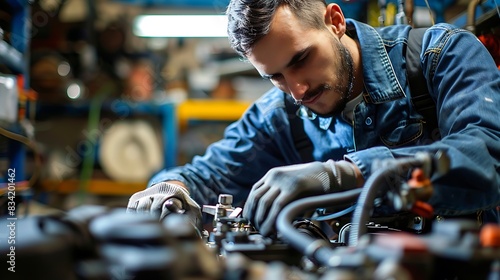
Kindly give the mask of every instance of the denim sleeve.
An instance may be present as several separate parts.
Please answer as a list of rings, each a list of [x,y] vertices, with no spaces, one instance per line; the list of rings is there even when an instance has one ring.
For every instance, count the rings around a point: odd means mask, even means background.
[[[300,159],[294,148],[283,102],[279,102],[274,95],[259,100],[245,112],[242,118],[226,128],[223,139],[210,145],[203,156],[195,156],[191,163],[171,169],[161,171],[150,180],[149,185],[162,181],[175,180],[183,182],[189,188],[191,197],[200,204],[215,204],[220,193],[233,195],[234,206],[242,206],[253,184],[265,174],[270,168],[294,163]]]
[[[434,153],[440,150],[446,152],[451,160],[451,170],[443,176],[436,175],[432,177],[434,193],[429,202],[434,208],[437,215],[462,215],[486,209],[492,209],[500,204],[500,73],[491,56],[474,34],[443,24],[430,29],[424,39],[422,56],[422,67],[427,80],[429,90],[436,103],[441,139],[427,145],[393,149],[385,147],[377,147],[355,152],[345,156],[359,166],[366,179],[371,173],[371,164],[374,159],[395,158],[411,156],[420,151]]]

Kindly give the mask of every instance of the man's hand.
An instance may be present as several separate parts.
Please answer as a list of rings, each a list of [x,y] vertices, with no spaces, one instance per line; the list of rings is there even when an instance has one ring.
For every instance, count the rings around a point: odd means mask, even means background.
[[[130,197],[126,212],[148,213],[155,216],[161,220],[171,213],[184,214],[188,216],[189,220],[198,230],[202,230],[201,210],[198,204],[189,196],[189,192],[183,187],[179,185],[165,182],[160,182],[142,191],[138,192]]]
[[[326,162],[315,162],[274,168],[267,172],[265,176],[256,183],[252,188],[245,205],[243,212],[243,217],[248,218],[259,231],[262,235],[269,235],[274,231],[276,219],[281,210],[289,203],[297,199],[309,196],[329,193],[337,191],[351,189],[356,187],[356,168],[352,163],[345,161],[337,161],[330,160]]]

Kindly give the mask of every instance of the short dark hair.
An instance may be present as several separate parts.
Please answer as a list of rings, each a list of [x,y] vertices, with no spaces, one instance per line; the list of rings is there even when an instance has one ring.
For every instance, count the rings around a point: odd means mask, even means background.
[[[320,29],[324,26],[324,21],[323,14],[319,12],[326,6],[325,0],[231,0],[227,8],[226,13],[228,17],[228,25],[227,30],[231,47],[240,55],[245,58],[251,50],[255,43],[269,32],[272,20],[278,8],[282,6],[288,6],[291,12],[308,27]]]

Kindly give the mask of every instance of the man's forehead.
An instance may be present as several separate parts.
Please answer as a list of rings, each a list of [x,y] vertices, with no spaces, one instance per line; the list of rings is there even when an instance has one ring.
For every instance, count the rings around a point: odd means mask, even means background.
[[[248,59],[262,76],[270,75],[285,67],[289,62],[297,53],[302,51],[308,44],[304,37],[306,36],[307,30],[295,17],[288,8],[281,8],[276,14],[272,22],[269,33],[256,42],[247,55]]]
[[[293,55],[293,51],[287,46],[283,46],[282,44],[265,42],[260,42],[263,43],[260,47],[256,44],[257,47],[253,48],[247,57],[249,62],[254,66],[261,76],[265,78],[270,75],[274,74],[280,71],[288,64],[288,62]]]

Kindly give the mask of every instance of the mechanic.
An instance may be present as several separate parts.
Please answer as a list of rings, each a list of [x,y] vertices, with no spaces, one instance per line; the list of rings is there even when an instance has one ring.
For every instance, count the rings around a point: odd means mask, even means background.
[[[444,23],[434,25],[424,34],[420,56],[421,67],[437,113],[438,134],[412,105],[406,69],[405,56],[408,33],[412,26],[400,25],[378,28],[344,17],[338,4],[327,4],[322,0],[232,0],[227,8],[229,41],[234,50],[255,67],[262,77],[271,81],[274,87],[254,102],[241,118],[226,128],[223,139],[210,145],[204,155],[195,157],[191,163],[160,172],[151,179],[147,189],[132,195],[126,211],[160,213],[164,217],[169,211],[161,206],[167,198],[176,197],[183,201],[186,214],[199,223],[201,216],[199,205],[216,203],[219,193],[233,194],[235,207],[244,205],[243,213],[263,235],[275,232],[274,224],[279,211],[291,201],[307,196],[323,194],[361,187],[373,171],[372,164],[375,160],[413,156],[418,152],[447,152],[452,166],[447,174],[432,176],[434,192],[429,201],[438,216],[474,216],[479,212],[483,223],[498,221],[497,207],[500,203],[500,74],[491,56],[474,34]],[[296,140],[301,130],[308,136],[305,142]]]

